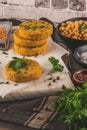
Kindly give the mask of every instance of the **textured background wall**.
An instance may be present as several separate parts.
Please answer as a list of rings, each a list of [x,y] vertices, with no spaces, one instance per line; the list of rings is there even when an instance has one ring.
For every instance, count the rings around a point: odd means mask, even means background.
[[[59,22],[66,19],[74,17],[78,17],[82,16],[81,17],[87,16],[87,0],[0,0],[0,18],[9,18],[26,19],[37,19],[43,17],[45,17],[53,21],[54,22],[58,22],[59,20]]]

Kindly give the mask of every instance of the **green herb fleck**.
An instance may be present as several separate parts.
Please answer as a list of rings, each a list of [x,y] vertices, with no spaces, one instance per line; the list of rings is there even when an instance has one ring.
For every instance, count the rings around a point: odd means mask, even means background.
[[[31,29],[29,25],[25,25],[24,27],[26,31],[27,30]]]
[[[37,55],[36,53],[35,58],[38,57],[38,53]]]
[[[28,72],[28,67],[26,65],[25,69],[24,74],[28,74],[28,73],[27,70]]]
[[[26,72],[28,69],[27,65],[25,68]]]
[[[19,71],[15,74],[21,74],[21,71]]]
[[[62,72],[64,68],[64,65],[63,67],[60,63],[59,65],[59,60],[54,57],[51,56],[48,60],[49,60],[53,67],[51,71],[49,72],[52,73],[56,71],[58,71]]]
[[[8,55],[8,53],[7,52],[3,52],[3,54]]]
[[[32,29],[33,31],[37,29],[39,27],[36,25],[32,27]]]
[[[6,82],[0,82],[0,84],[4,84]]]
[[[19,85],[17,84],[17,83],[13,85],[15,86]]]
[[[38,27],[40,28],[44,28],[44,25],[40,26]]]
[[[0,82],[0,84],[10,84],[8,80],[7,82]]]

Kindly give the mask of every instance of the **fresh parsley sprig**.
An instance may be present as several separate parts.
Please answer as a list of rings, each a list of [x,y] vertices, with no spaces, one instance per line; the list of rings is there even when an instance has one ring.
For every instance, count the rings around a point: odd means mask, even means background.
[[[59,60],[52,56],[50,57],[48,58],[50,59],[48,59],[50,63],[51,63],[53,67],[51,71],[52,72],[58,71],[62,72],[64,68],[64,65],[63,67],[60,63],[59,65]]]
[[[69,130],[87,130],[87,84],[86,82],[83,86],[79,87],[77,87],[77,86],[72,89],[67,88],[64,86],[63,86],[60,98],[59,98],[53,103],[54,107],[57,111],[59,113],[58,118],[58,120],[60,120],[66,123],[68,123],[69,127]]]
[[[81,34],[82,31],[87,29],[87,24],[82,23],[82,24],[79,25],[79,31]]]
[[[13,60],[10,62],[9,67],[10,68],[11,68],[16,71],[16,70],[20,70],[18,69],[25,67],[27,65],[25,57],[22,58],[12,57]]]

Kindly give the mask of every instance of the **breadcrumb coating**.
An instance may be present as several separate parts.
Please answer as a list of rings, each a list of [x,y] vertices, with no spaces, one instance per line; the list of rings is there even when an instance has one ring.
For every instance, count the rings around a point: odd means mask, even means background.
[[[33,40],[42,40],[43,38],[46,39],[50,36],[51,36],[53,32],[53,28],[52,24],[51,24],[48,22],[40,20],[32,20],[28,21],[25,21],[20,24],[18,28],[19,33],[22,38]]]
[[[24,47],[20,46],[15,43],[14,44],[14,50],[21,55],[28,56],[35,56],[36,55],[45,53],[47,49],[48,44],[47,41],[44,45],[37,47],[32,47],[34,48],[30,47]]]
[[[17,29],[14,33],[14,42],[18,45],[26,47],[37,47],[43,45],[45,42],[46,44],[47,39],[44,39],[44,36],[42,40],[31,40],[22,38],[19,34],[18,30]]]

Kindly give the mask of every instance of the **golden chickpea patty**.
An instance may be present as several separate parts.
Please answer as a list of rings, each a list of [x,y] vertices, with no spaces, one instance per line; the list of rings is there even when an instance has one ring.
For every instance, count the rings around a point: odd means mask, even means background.
[[[23,58],[18,58],[16,62],[16,59],[14,59],[8,63],[5,67],[6,74],[7,78],[13,81],[18,82],[24,82],[37,79],[40,78],[40,77],[42,73],[42,69],[40,65],[37,61],[31,59]],[[19,63],[19,67],[17,66]]]
[[[26,47],[34,47],[44,45],[42,44],[46,43],[47,39],[44,39],[44,36],[42,40],[31,40],[22,38],[19,34],[18,30],[17,29],[14,33],[14,42],[18,45]]]
[[[14,44],[14,50],[21,55],[28,56],[32,56],[45,53],[46,52],[48,43],[47,42],[43,45],[38,47],[24,47],[20,46],[15,43]]]
[[[46,39],[51,35],[53,31],[53,27],[52,24],[51,24],[48,22],[40,20],[32,20],[28,21],[25,21],[20,24],[18,28],[18,29],[20,36],[26,39],[35,40],[42,40],[43,38]]]

